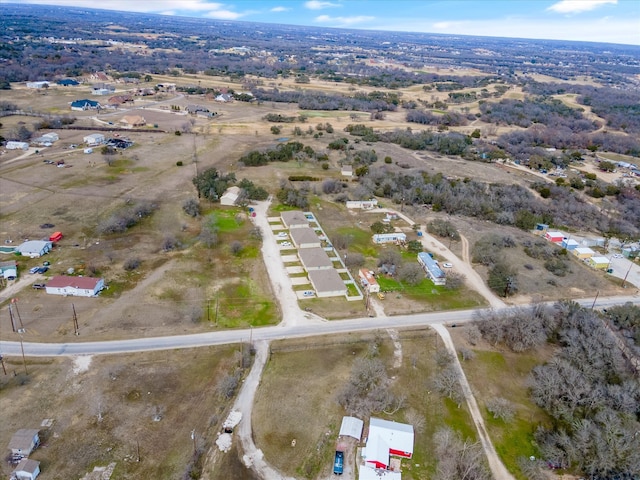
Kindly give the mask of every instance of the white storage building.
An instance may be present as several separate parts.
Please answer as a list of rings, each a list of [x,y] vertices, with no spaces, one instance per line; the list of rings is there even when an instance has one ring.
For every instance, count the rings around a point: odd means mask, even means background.
[[[67,296],[72,296],[95,297],[104,287],[104,279],[100,278],[86,277],[80,277],[60,275],[52,278],[46,285],[46,293],[51,294]]]

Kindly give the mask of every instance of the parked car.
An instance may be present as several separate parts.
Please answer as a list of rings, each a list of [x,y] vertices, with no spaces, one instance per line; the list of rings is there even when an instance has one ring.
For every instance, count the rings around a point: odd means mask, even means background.
[[[615,254],[614,253],[613,258],[623,258],[623,255],[621,254]]]
[[[385,294],[382,292],[378,292],[377,295],[379,299],[384,300],[385,298]]]
[[[33,274],[38,273],[38,271],[40,267],[36,266],[37,267],[32,267],[29,271],[29,273]]]
[[[335,452],[334,464],[333,473],[337,475],[342,475],[343,471],[344,463],[344,452],[338,451]]]
[[[284,232],[281,232],[277,234],[277,237],[280,238],[287,238],[288,236],[288,234]]]
[[[46,284],[38,283],[32,285],[32,288],[37,289],[42,289],[46,288]]]
[[[280,244],[282,247],[290,247],[293,245],[289,242],[284,242]]]
[[[304,297],[308,297],[315,296],[315,292],[313,291],[311,291],[307,290],[309,291],[304,291],[303,294]]]
[[[453,266],[453,264],[449,263],[443,263],[443,267],[446,268],[452,268]]]
[[[43,267],[39,267],[35,273],[43,274],[49,270],[49,267],[47,266],[41,266]]]

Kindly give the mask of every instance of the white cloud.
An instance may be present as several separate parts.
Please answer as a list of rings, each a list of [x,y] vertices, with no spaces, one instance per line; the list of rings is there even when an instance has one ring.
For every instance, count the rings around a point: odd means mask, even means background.
[[[278,6],[273,8],[269,11],[274,12],[283,12],[288,11],[291,9],[283,6]]]
[[[617,0],[561,0],[546,9],[557,13],[567,14],[580,13],[593,10],[607,4],[617,4]]]
[[[317,17],[316,16],[315,21],[321,23],[330,23],[334,25],[348,26],[360,23],[372,21],[376,17],[368,16],[336,17],[331,17],[327,15],[321,15]]]
[[[325,1],[315,0],[310,0],[306,2],[305,2],[304,6],[308,9],[313,10],[319,10],[327,8],[331,8],[340,7],[342,6],[339,4],[329,2]]]
[[[218,11],[224,11],[225,4],[216,2],[209,2],[206,0],[155,0],[151,2],[147,1],[115,0],[110,0],[99,5],[93,0],[21,0],[21,3],[54,5],[75,7],[100,8],[111,10],[115,10],[150,13],[161,13],[168,12],[175,13],[179,11],[197,12]]]
[[[215,19],[224,20],[235,20],[242,17],[247,14],[232,11],[228,10],[213,10],[203,14],[204,17]]]

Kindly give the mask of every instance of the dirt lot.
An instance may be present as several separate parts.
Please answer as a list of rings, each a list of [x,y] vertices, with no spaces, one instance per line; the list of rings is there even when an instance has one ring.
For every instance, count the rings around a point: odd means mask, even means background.
[[[29,376],[24,375],[22,362],[7,362],[8,376],[0,376],[0,394],[3,406],[0,418],[0,444],[5,445],[16,430],[22,428],[41,428],[42,446],[30,457],[41,462],[43,477],[54,479],[79,478],[97,466],[106,466],[112,462],[116,463],[112,479],[130,479],[139,478],[174,479],[182,477],[193,458],[194,444],[189,433],[195,429],[197,450],[207,451],[211,446],[229,405],[216,392],[217,381],[237,365],[235,346],[107,357],[79,357],[74,360],[63,358],[52,360],[29,360],[27,365]],[[5,461],[1,463],[0,472],[5,479],[11,470]],[[51,427],[41,427],[41,422],[51,420]]]

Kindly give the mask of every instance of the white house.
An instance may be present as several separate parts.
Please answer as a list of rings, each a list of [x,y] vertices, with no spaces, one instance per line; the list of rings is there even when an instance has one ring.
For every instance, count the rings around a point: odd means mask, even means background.
[[[446,285],[446,275],[440,268],[433,258],[427,253],[422,252],[418,254],[418,262],[423,268],[428,277],[432,280],[435,285]]]
[[[374,273],[367,269],[359,269],[359,277],[362,285],[364,289],[370,293],[376,293],[380,292],[380,286],[375,278],[372,273]]]
[[[13,471],[11,479],[22,480],[35,480],[40,473],[40,462],[38,461],[26,458],[23,458]]]
[[[48,81],[36,81],[34,82],[27,82],[26,85],[27,88],[36,89],[48,88],[50,84],[49,83]]]
[[[16,251],[20,253],[21,255],[30,257],[31,258],[36,258],[41,256],[47,253],[51,250],[52,246],[52,241],[36,240],[26,241],[16,248]]]
[[[105,142],[105,136],[102,134],[98,133],[94,133],[89,135],[88,135],[83,138],[84,143],[90,146],[94,146],[102,144]]]
[[[398,232],[391,232],[393,233],[375,234],[373,236],[373,242],[377,244],[392,243],[402,243],[406,242],[406,234]]]
[[[240,192],[240,188],[237,186],[230,186],[224,193],[220,198],[220,202],[222,205],[233,206],[237,200],[239,196]]]
[[[365,449],[363,455],[367,466],[380,469],[387,469],[390,464],[390,456],[396,456],[404,458],[412,458],[414,443],[414,430],[412,425],[389,421],[372,417],[370,420],[370,425],[368,437]]]
[[[27,150],[29,147],[29,143],[25,142],[15,141],[8,141],[6,144],[6,149],[9,150],[16,150],[20,149],[23,150]]]
[[[18,429],[9,441],[8,448],[14,456],[18,456],[27,457],[36,449],[40,442],[39,435],[39,431],[36,429]]]
[[[67,296],[72,296],[95,297],[104,287],[104,279],[100,278],[86,277],[80,277],[60,275],[52,278],[46,285],[46,293],[51,294]]]
[[[364,201],[347,201],[345,206],[349,209],[361,209],[368,210],[377,207],[378,203],[377,199],[371,199]]]
[[[42,134],[42,138],[48,139],[49,141],[54,142],[59,140],[59,135],[56,133],[54,132],[50,132],[43,135]]]
[[[344,176],[349,177],[353,177],[353,169],[352,165],[343,165],[341,168],[341,174]]]

